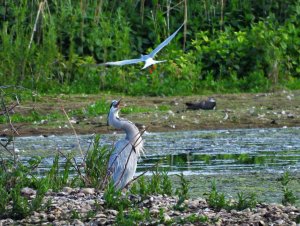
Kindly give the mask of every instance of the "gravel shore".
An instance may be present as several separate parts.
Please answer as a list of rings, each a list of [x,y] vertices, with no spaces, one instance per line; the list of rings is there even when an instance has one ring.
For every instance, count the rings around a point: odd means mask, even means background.
[[[171,197],[163,195],[151,195],[141,200],[141,197],[133,195],[129,197],[131,201],[138,210],[143,214],[146,210],[149,214],[148,219],[138,220],[134,224],[143,225],[233,225],[285,225],[290,226],[295,225],[299,225],[300,217],[300,209],[293,206],[284,206],[280,204],[269,204],[263,203],[257,204],[255,208],[250,209],[248,208],[241,211],[235,210],[228,211],[223,209],[217,210],[210,208],[205,199],[200,198],[185,200],[184,203],[185,208],[179,211],[174,208],[179,198],[175,197]],[[66,187],[60,192],[48,192],[44,198],[43,202],[46,208],[43,211],[35,212],[30,216],[21,220],[4,219],[0,220],[0,225],[82,225],[111,225],[118,224],[118,218],[120,218],[120,213],[116,210],[105,207],[105,201],[103,198],[103,193],[96,191],[92,188],[72,188]],[[29,195],[31,199],[35,197],[34,191],[29,190],[23,195]],[[122,214],[125,218],[129,216],[129,210],[125,209]]]

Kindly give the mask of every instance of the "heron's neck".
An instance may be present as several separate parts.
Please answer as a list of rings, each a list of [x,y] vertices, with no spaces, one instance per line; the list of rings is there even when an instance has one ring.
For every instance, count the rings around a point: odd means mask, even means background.
[[[124,130],[126,134],[126,139],[128,140],[134,145],[140,141],[137,140],[141,139],[141,136],[139,131],[137,127],[131,122],[127,120],[121,119],[120,120],[117,113],[115,114],[110,114],[109,117],[109,124],[115,128]]]

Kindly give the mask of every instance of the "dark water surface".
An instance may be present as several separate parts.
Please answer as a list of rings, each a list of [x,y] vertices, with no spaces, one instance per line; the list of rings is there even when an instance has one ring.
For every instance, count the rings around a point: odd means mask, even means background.
[[[145,143],[145,153],[142,157],[138,165],[137,174],[149,168],[159,160],[160,166],[168,171],[171,176],[180,172],[184,173],[191,182],[191,190],[192,196],[198,196],[209,190],[211,181],[216,180],[218,189],[230,196],[235,196],[238,191],[253,192],[258,193],[260,199],[264,201],[273,201],[280,202],[282,196],[280,184],[278,180],[284,171],[289,171],[295,180],[291,182],[291,186],[294,190],[296,194],[300,194],[300,128],[296,128],[247,129],[196,131],[166,132],[164,133],[148,133],[144,135]],[[22,137],[16,139],[16,146],[19,150],[21,156],[28,156],[41,155],[47,157],[43,163],[41,170],[47,170],[51,164],[57,149],[67,152],[76,152],[80,158],[77,141],[74,136],[50,136],[48,137]],[[122,138],[124,135],[106,135],[101,135],[101,144],[111,146],[114,141]],[[92,135],[79,136],[81,146],[84,151],[87,151],[93,139]],[[176,176],[171,177],[176,181]]]

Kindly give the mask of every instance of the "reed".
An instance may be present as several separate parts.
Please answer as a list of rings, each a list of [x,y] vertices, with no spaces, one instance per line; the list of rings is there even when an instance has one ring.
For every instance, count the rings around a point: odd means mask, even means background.
[[[240,0],[229,1],[219,0],[184,0],[172,1],[166,0],[149,2],[145,1],[112,1],[110,5],[107,1],[48,1],[7,1],[1,6],[0,15],[3,21],[0,26],[0,84],[19,85],[39,92],[90,93],[96,93],[100,90],[122,92],[133,95],[170,95],[202,93],[206,90],[223,92],[238,91],[267,91],[273,87],[284,86],[299,88],[299,45],[293,45],[299,42],[299,0],[264,2]],[[118,68],[93,68],[85,66],[97,62],[113,61],[136,57],[140,54],[148,52],[175,30],[182,21],[188,21],[183,30],[161,54],[162,58],[169,59],[168,63],[160,65],[156,72],[152,75],[133,66]],[[236,76],[236,81],[229,89],[227,85],[232,83],[232,76]],[[256,81],[260,81],[252,86],[248,85]],[[209,75],[216,85],[212,85]]]

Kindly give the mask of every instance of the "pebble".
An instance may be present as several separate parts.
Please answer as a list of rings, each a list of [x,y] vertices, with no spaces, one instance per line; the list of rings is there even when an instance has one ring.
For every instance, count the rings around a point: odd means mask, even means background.
[[[201,198],[185,200],[184,203],[186,207],[183,211],[174,210],[174,206],[176,205],[178,198],[164,195],[152,195],[144,199],[137,195],[132,195],[131,199],[138,202],[138,207],[141,212],[149,209],[150,218],[149,222],[141,222],[138,224],[147,225],[158,225],[162,223],[174,222],[176,225],[181,224],[178,220],[183,220],[182,225],[194,225],[190,222],[183,222],[191,215],[204,216],[208,217],[208,223],[203,225],[209,225],[213,222],[214,225],[258,225],[262,226],[269,225],[289,225],[296,226],[296,220],[300,215],[300,209],[293,206],[284,206],[280,204],[273,204],[261,203],[252,209],[247,208],[241,211],[235,210],[227,211],[222,209],[218,211],[209,207],[205,199]],[[61,190],[63,191],[56,193],[48,190],[44,199],[44,203],[51,199],[51,204],[46,211],[34,211],[31,216],[21,220],[3,219],[0,220],[0,225],[30,225],[34,224],[41,225],[49,225],[49,221],[53,225],[74,225],[78,226],[87,225],[115,225],[118,214],[117,210],[106,208],[103,198],[103,193],[97,192],[92,188],[82,188],[82,189],[66,187]],[[74,210],[78,215],[79,219],[71,219]],[[24,188],[26,192],[31,193],[33,189]],[[163,218],[164,222],[161,222],[161,208],[163,211]],[[96,214],[92,217],[88,214],[92,211]],[[124,208],[124,215],[126,216],[128,210]]]
[[[64,187],[62,190],[63,192],[68,193],[70,194],[73,190],[73,188],[69,187]]]
[[[28,187],[25,187],[21,189],[21,194],[24,196],[31,197],[29,196],[36,195],[36,190],[33,189]]]
[[[82,190],[80,191],[86,195],[93,195],[95,193],[95,189],[93,188],[82,188],[84,189],[80,189]]]
[[[117,216],[118,212],[117,210],[110,209],[106,211],[108,214],[112,214],[113,216]]]

